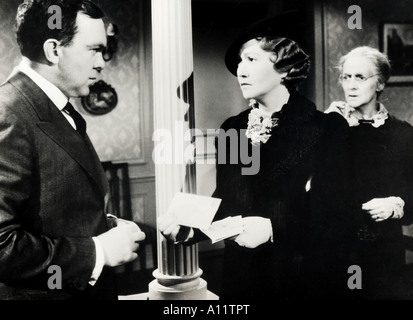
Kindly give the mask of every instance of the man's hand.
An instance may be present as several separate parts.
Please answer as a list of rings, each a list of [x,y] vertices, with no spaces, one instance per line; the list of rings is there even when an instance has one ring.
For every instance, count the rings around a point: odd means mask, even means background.
[[[138,250],[139,246],[138,242],[145,240],[145,235],[135,223],[128,220],[118,219],[118,225],[115,227],[97,237],[101,244],[104,252],[105,265],[113,267],[135,260],[138,256],[136,252]]]

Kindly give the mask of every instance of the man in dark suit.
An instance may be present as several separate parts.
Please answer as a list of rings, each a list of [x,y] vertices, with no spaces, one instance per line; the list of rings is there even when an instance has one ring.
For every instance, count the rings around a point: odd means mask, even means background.
[[[109,220],[105,211],[108,190],[106,177],[96,153],[85,131],[85,121],[69,102],[69,98],[89,95],[89,86],[96,81],[105,65],[102,54],[107,42],[102,11],[89,0],[26,0],[18,7],[17,20],[17,38],[23,58],[21,63],[0,89],[0,299],[117,299],[114,267],[136,259],[138,244],[145,236],[135,223],[120,219]],[[61,28],[50,28],[48,23],[52,13],[59,11],[48,10],[52,5],[61,10]],[[110,221],[118,222],[111,225]]]

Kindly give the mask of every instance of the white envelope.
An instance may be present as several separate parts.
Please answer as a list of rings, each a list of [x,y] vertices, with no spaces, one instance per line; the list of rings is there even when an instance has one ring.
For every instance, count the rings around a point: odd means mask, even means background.
[[[206,229],[209,228],[222,200],[217,198],[185,193],[177,193],[168,208],[167,214],[174,214],[177,218],[177,223],[180,225],[202,229]]]
[[[211,239],[212,243],[215,243],[222,240],[238,235],[244,231],[245,225],[244,227],[242,216],[235,216],[233,217],[231,216],[224,219],[216,221],[211,224],[208,229],[202,229],[201,231],[207,235]]]

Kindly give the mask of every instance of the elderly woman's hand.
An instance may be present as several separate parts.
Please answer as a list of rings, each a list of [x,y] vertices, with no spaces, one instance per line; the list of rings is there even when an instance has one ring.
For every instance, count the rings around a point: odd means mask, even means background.
[[[257,216],[243,218],[244,229],[245,231],[236,237],[234,240],[236,242],[241,246],[249,248],[255,248],[264,243],[268,242],[272,237],[272,227],[270,219]]]
[[[403,216],[404,212],[403,213],[404,201],[399,197],[389,197],[385,198],[375,198],[363,204],[362,205],[362,209],[366,211],[374,221],[378,222],[386,220],[390,218],[400,219]]]
[[[194,231],[191,227],[182,226],[176,223],[177,219],[175,215],[164,214],[158,218],[158,228],[162,235],[166,237],[166,238],[175,242],[184,242],[190,240],[194,235]]]

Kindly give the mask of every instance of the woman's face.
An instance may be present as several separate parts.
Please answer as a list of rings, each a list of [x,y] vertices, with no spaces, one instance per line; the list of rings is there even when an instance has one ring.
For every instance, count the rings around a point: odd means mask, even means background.
[[[344,91],[346,101],[351,106],[355,108],[375,108],[377,97],[377,92],[383,89],[384,85],[379,82],[374,63],[367,58],[363,57],[354,56],[348,58],[343,65],[341,80],[342,87]]]
[[[241,48],[240,53],[241,61],[238,66],[237,75],[241,90],[245,99],[255,99],[259,101],[265,100],[265,97],[272,95],[280,85],[282,78],[286,75],[277,72],[274,68],[274,64],[270,59],[274,54],[271,52],[264,51],[260,46],[257,40],[253,39],[245,43]]]

